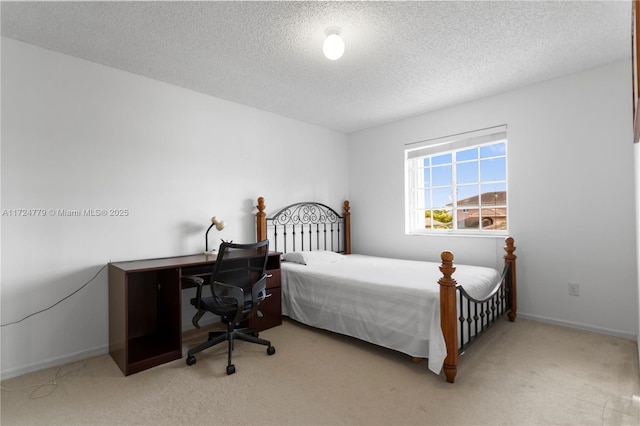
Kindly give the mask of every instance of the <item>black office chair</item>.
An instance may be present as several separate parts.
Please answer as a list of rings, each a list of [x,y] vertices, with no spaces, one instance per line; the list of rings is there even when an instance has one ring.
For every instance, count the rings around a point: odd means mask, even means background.
[[[213,266],[210,283],[212,297],[203,297],[203,289],[204,281],[201,277],[187,276],[182,278],[185,282],[197,285],[197,296],[190,301],[198,310],[192,321],[195,327],[199,328],[198,322],[205,312],[210,312],[221,317],[221,321],[227,325],[227,330],[220,332],[210,332],[207,341],[188,351],[186,362],[188,366],[196,363],[195,354],[224,341],[228,341],[228,363],[226,371],[229,375],[235,373],[235,367],[232,363],[232,354],[235,339],[242,340],[267,346],[267,355],[274,355],[275,349],[269,341],[258,338],[257,334],[250,329],[237,329],[236,326],[255,315],[262,316],[258,308],[259,304],[266,298],[266,284],[267,276],[265,272],[268,253],[269,240],[260,242],[251,244],[240,244],[228,242],[224,242],[220,245],[216,262]]]

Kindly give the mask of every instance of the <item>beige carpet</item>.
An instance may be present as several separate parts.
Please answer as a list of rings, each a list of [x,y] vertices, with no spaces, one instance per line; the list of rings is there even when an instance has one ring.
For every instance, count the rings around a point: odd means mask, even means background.
[[[195,365],[188,367],[182,359],[125,378],[107,354],[57,369],[53,368],[4,381],[3,388],[13,388],[51,381],[56,373],[58,384],[54,391],[40,398],[28,399],[33,388],[1,393],[1,425],[35,424],[132,425],[140,424],[277,425],[481,425],[511,424],[516,425],[638,425],[640,404],[632,397],[640,394],[636,342],[518,318],[516,323],[500,322],[462,356],[457,380],[453,385],[428,371],[426,363],[414,364],[406,356],[349,338],[309,328],[288,320],[283,325],[261,333],[261,337],[271,339],[277,350],[275,355],[267,356],[264,347],[238,341],[234,355],[237,373],[227,377],[225,346],[220,346],[200,354]],[[50,386],[37,389],[33,396],[44,395],[54,388]]]

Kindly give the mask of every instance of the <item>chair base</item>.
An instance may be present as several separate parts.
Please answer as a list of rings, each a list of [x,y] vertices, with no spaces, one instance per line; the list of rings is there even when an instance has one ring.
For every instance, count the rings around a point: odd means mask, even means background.
[[[226,370],[228,375],[235,373],[235,367],[232,363],[232,352],[234,348],[234,342],[236,339],[267,346],[267,354],[272,356],[275,352],[275,348],[271,345],[270,341],[259,338],[255,332],[251,329],[235,329],[229,323],[227,331],[219,331],[209,332],[208,340],[188,351],[187,357],[186,361],[187,365],[193,365],[196,361],[195,354],[225,341],[228,341],[228,361]]]

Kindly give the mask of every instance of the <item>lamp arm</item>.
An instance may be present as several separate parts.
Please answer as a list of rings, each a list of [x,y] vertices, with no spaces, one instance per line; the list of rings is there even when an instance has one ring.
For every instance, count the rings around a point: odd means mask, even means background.
[[[215,223],[212,223],[207,230],[205,234],[205,252],[207,252],[209,251],[208,246],[208,234],[210,230],[214,225],[215,227]]]

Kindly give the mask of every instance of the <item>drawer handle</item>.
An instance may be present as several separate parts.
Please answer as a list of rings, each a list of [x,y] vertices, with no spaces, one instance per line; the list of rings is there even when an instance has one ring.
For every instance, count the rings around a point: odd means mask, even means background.
[[[274,276],[271,274],[266,274],[266,278],[271,278]]]

